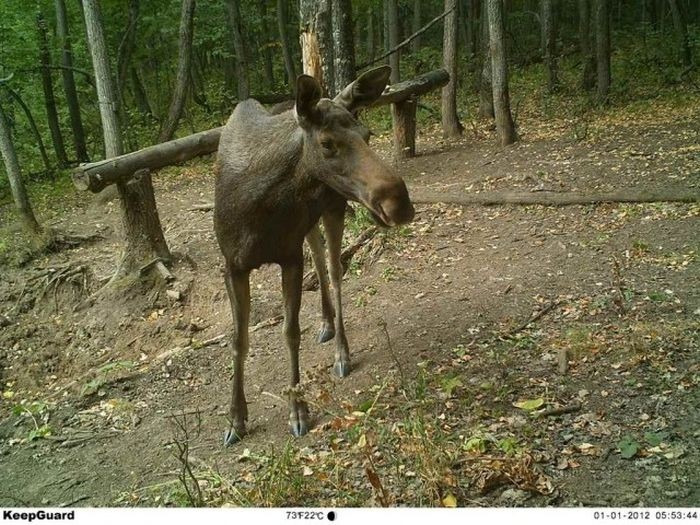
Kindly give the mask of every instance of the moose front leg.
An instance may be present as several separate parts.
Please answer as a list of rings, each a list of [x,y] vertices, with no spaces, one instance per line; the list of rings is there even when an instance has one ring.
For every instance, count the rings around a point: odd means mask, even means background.
[[[341,285],[343,277],[343,269],[341,259],[342,240],[344,228],[345,206],[341,209],[326,212],[323,216],[323,221],[327,238],[330,267],[330,275],[335,297],[336,317],[335,321],[336,335],[336,344],[334,368],[334,373],[340,378],[346,377],[350,372],[350,357],[344,325],[342,310],[342,300]]]
[[[298,264],[282,266],[282,283],[284,299],[285,316],[284,325],[284,332],[290,356],[290,373],[289,407],[290,411],[289,423],[292,434],[297,437],[307,434],[309,427],[308,409],[306,403],[300,399],[299,386],[300,379],[299,362],[300,334],[299,315],[301,301],[303,274],[303,259],[300,255]]]
[[[313,262],[318,278],[321,298],[322,324],[317,341],[321,343],[327,342],[333,338],[335,334],[334,318],[335,314],[330,296],[329,287],[328,274],[326,265],[325,252],[321,233],[318,223],[309,231],[306,237],[307,242],[310,248]]]
[[[227,263],[225,280],[228,294],[230,300],[234,324],[234,332],[231,342],[233,353],[234,373],[233,378],[232,397],[230,409],[230,429],[225,433],[224,443],[227,447],[237,442],[246,434],[245,422],[248,417],[248,413],[244,390],[244,365],[249,346],[248,332],[249,322],[250,300],[249,272],[237,272]]]

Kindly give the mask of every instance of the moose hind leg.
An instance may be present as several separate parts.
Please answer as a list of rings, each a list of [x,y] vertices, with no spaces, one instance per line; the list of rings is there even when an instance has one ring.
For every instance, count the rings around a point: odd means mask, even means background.
[[[248,334],[250,302],[249,272],[236,272],[227,264],[226,279],[226,285],[231,305],[234,323],[234,330],[231,342],[233,353],[234,371],[230,412],[230,427],[224,438],[224,444],[228,446],[238,442],[246,433],[245,422],[248,418],[248,413],[244,390],[244,365],[249,346]]]
[[[323,220],[327,238],[330,266],[330,276],[334,291],[336,315],[335,323],[336,333],[336,344],[334,368],[334,373],[340,378],[346,377],[350,372],[350,357],[347,339],[345,333],[342,309],[342,297],[341,286],[343,275],[341,256],[342,241],[344,226],[344,209],[323,214]]]
[[[335,334],[334,318],[335,314],[330,295],[328,276],[325,257],[325,250],[320,229],[317,223],[307,234],[306,239],[310,249],[315,270],[318,277],[321,300],[322,323],[318,338],[318,342],[323,343],[332,339]]]
[[[301,300],[303,273],[303,260],[300,256],[299,264],[282,266],[282,280],[285,312],[284,331],[290,358],[290,373],[289,406],[290,411],[289,420],[290,429],[293,435],[297,437],[304,435],[308,432],[310,426],[307,404],[300,398],[299,385],[300,380],[299,361],[300,335],[299,314]]]

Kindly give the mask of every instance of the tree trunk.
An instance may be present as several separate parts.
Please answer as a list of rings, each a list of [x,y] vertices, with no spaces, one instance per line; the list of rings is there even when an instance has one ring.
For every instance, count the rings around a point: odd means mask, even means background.
[[[683,65],[688,67],[692,65],[692,54],[688,34],[685,15],[682,10],[682,4],[675,0],[668,0],[668,2],[672,16],[675,30],[682,59]]]
[[[33,242],[41,235],[43,231],[34,214],[21,176],[21,173],[10,131],[9,124],[1,105],[0,108],[0,152],[3,158],[13,197],[23,227],[32,238]]]
[[[131,82],[135,101],[138,108],[142,115],[147,116],[154,116],[144,87],[135,66],[131,66],[130,69]]]
[[[595,0],[596,6],[596,43],[597,95],[600,102],[605,103],[608,99],[611,80],[610,57],[611,52],[610,35],[610,21],[609,0]]]
[[[593,45],[591,39],[590,23],[591,21],[591,7],[590,0],[578,0],[579,26],[579,39],[580,49],[583,65],[581,81],[582,88],[586,90],[592,90],[596,83],[596,62],[593,50]]]
[[[51,172],[52,170],[51,164],[47,154],[43,140],[40,132],[33,117],[29,108],[18,93],[11,89],[9,86],[5,85],[5,88],[10,96],[19,104],[26,116],[31,129],[34,135],[45,167],[47,172]]]
[[[242,31],[239,0],[226,0],[226,6],[229,24],[231,29],[233,45],[236,56],[235,67],[236,65],[237,91],[239,100],[249,99],[250,91],[248,56],[247,50]]]
[[[558,67],[556,52],[557,26],[556,15],[553,5],[553,0],[540,0],[541,7],[542,48],[547,76],[547,89],[552,94],[558,87],[559,82],[558,77]]]
[[[333,68],[333,44],[331,8],[330,0],[300,0],[300,37],[302,52],[303,72],[318,79],[326,96],[332,91],[334,79]]]
[[[67,157],[62,136],[57,112],[52,80],[51,70],[50,55],[47,37],[47,26],[46,21],[42,13],[38,12],[36,17],[40,56],[42,85],[48,122],[54,148],[59,166],[63,168],[67,167],[69,163]]]
[[[398,0],[385,0],[387,4],[388,39],[388,50],[396,47],[399,43],[399,27],[398,4]],[[392,69],[390,78],[390,82],[393,84],[400,81],[400,51],[397,51],[389,56],[389,64]]]
[[[158,142],[163,142],[171,139],[176,131],[187,97],[190,80],[190,73],[192,58],[192,46],[195,4],[195,0],[183,0],[182,5],[179,38],[178,69],[173,95],[169,110],[158,138]]]
[[[422,0],[413,0],[413,7],[412,32],[415,33],[421,29],[422,25],[422,19],[421,6]],[[420,49],[421,45],[421,39],[419,35],[412,41],[411,46],[411,50],[414,54]]]
[[[502,0],[487,0],[488,5],[489,37],[492,72],[492,84],[494,108],[497,131],[500,139],[501,145],[505,146],[511,144],[517,140],[514,123],[511,115],[508,82],[508,68],[506,56],[504,37],[503,10]]]
[[[457,71],[457,42],[458,38],[457,14],[457,0],[445,0],[445,11],[451,10],[444,21],[443,48],[443,66],[450,76],[450,81],[442,90],[441,102],[443,135],[446,137],[456,137],[461,135],[463,128],[459,120],[456,101],[458,76]]]
[[[277,0],[277,20],[286,73],[289,86],[294,93],[296,82],[296,70],[292,52],[291,43],[288,32],[288,9],[287,0]]]
[[[81,162],[87,162],[89,159],[86,146],[84,131],[73,71],[72,48],[69,34],[67,14],[65,0],[55,0],[55,5],[57,21],[57,35],[61,45],[62,51],[61,55],[62,75],[63,84],[67,102],[74,146],[77,158]]]
[[[373,7],[369,7],[367,11],[367,58],[371,61],[375,57],[376,51],[375,39],[374,18],[374,11]]]
[[[129,74],[131,57],[132,57],[135,46],[136,33],[140,6],[139,0],[129,0],[128,17],[127,26],[119,46],[117,54],[117,79],[116,86],[118,93],[118,100],[123,107],[125,106],[124,94],[126,90],[127,78]]]
[[[495,115],[494,110],[492,83],[492,71],[490,54],[489,27],[487,0],[482,0],[480,21],[481,37],[481,55],[482,59],[480,71],[479,90],[479,105],[478,116],[487,119],[493,119]]]
[[[170,252],[164,238],[157,211],[150,174],[145,173],[138,182],[134,181],[129,184],[118,183],[117,187],[121,198],[122,220],[126,238],[126,244],[119,267],[112,278],[112,282],[124,275],[134,272],[146,263],[156,257],[169,260]],[[105,141],[106,158],[116,157],[123,152],[113,84],[102,25],[98,0],[83,0],[85,19],[89,46],[95,72],[100,111]]]
[[[269,27],[267,16],[267,0],[258,0],[257,4],[259,11],[261,32],[263,36],[262,49],[262,53],[264,61],[264,65],[265,81],[271,89],[275,84],[271,50],[270,46],[271,34]]]
[[[352,23],[352,8],[350,0],[331,0],[332,8],[332,25],[334,49],[334,88],[331,94],[333,96],[354,80],[356,76],[355,69],[355,58],[354,41]]]

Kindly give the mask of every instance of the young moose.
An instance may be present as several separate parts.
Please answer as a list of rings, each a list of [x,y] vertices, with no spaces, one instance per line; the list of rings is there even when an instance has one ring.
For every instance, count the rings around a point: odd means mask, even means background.
[[[307,235],[322,286],[323,327],[319,340],[324,341],[336,336],[335,373],[344,378],[350,371],[350,360],[342,322],[340,299],[341,266],[340,251],[346,200],[354,200],[365,206],[378,224],[387,227],[408,223],[415,213],[403,180],[368,147],[369,131],[355,119],[356,111],[379,98],[387,83],[391,69],[385,66],[365,73],[332,100],[322,97],[321,87],[313,77],[303,75],[298,78],[295,108],[274,116],[255,100],[247,100],[237,106],[222,132],[218,153],[214,218],[216,235],[225,260],[225,279],[235,325],[233,338],[234,370],[232,401],[230,410],[231,426],[225,437],[226,446],[235,443],[246,433],[247,407],[244,391],[244,361],[249,347],[248,334],[250,297],[249,272],[268,262],[281,265],[284,302],[284,332],[290,356],[291,382],[289,401],[291,432],[296,436],[304,435],[310,427],[307,404],[298,398],[300,330],[299,323],[303,270],[303,242]],[[328,242],[331,279],[334,285],[336,302],[335,323],[328,293],[318,223],[322,218]]]

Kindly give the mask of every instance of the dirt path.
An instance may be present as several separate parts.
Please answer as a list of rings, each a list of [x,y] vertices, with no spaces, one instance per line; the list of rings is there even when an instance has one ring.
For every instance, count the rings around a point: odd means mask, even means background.
[[[279,326],[253,332],[247,375],[251,434],[239,447],[221,448],[230,384],[230,356],[224,344],[198,345],[229,330],[230,319],[209,212],[191,211],[192,204],[212,200],[210,165],[202,163],[157,176],[157,197],[166,235],[173,251],[183,255],[175,270],[180,280],[181,301],[148,290],[76,313],[71,308],[84,294],[79,284],[68,283],[32,304],[21,292],[30,276],[50,267],[85,262],[92,270],[90,289],[113,268],[118,253],[117,210],[78,209],[64,224],[79,224],[82,231],[102,230],[104,241],[33,262],[29,267],[9,270],[0,288],[0,312],[7,312],[12,324],[0,330],[0,385],[5,393],[0,426],[0,505],[43,505],[186,504],[176,444],[186,427],[191,465],[197,468],[209,503],[378,505],[383,501],[365,472],[369,460],[388,490],[391,504],[437,505],[450,493],[460,505],[700,505],[700,417],[698,413],[700,290],[698,205],[601,205],[564,208],[419,206],[416,221],[408,228],[381,235],[350,270],[344,289],[348,334],[355,366],[350,381],[331,377],[332,345],[314,342],[319,322],[317,292],[304,294],[302,313],[302,370],[317,421],[313,433],[288,442],[284,397],[288,366]],[[621,186],[699,188],[700,151],[691,114],[686,121],[638,124],[638,133],[616,127],[605,137],[585,143],[538,139],[503,150],[470,139],[444,144],[430,135],[423,138],[423,155],[400,166],[401,175],[420,187],[474,192],[490,189],[608,191]],[[272,266],[254,273],[251,326],[282,313],[278,270]],[[538,420],[512,404],[521,400],[551,408],[578,403],[579,410]],[[292,487],[275,495],[263,494],[273,470]],[[90,370],[97,371],[62,394],[55,390]],[[428,441],[416,439],[416,414],[422,414]],[[46,424],[52,436],[31,440],[30,432]],[[161,353],[189,346],[194,348],[158,362]],[[522,324],[545,307],[548,311],[529,326]],[[557,372],[566,351],[567,374]],[[489,471],[472,467],[478,461],[489,465]],[[133,372],[155,362],[144,374]],[[171,416],[185,410],[187,418]]]

